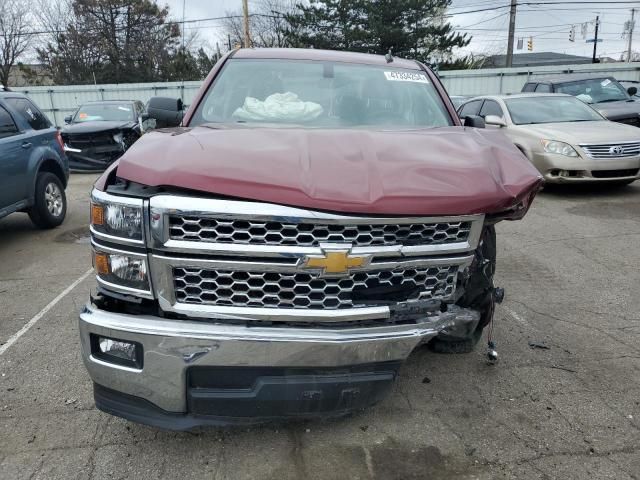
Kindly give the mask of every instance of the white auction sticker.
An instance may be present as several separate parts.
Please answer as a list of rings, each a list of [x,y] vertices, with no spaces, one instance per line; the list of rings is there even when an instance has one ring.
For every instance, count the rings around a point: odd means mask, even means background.
[[[426,75],[422,73],[411,72],[389,71],[385,71],[384,74],[387,80],[392,81],[419,82],[417,83],[430,83]]]

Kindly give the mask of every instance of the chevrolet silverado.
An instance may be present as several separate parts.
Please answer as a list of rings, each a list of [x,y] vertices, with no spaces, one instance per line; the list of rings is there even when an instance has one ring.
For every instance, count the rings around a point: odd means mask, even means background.
[[[91,231],[97,290],[79,316],[83,359],[94,384],[94,396],[98,409],[135,421],[169,429],[188,429],[200,426],[341,415],[377,403],[392,384],[404,359],[416,348],[424,344],[439,352],[469,352],[491,320],[500,292],[493,284],[496,256],[495,223],[523,218],[543,180],[533,166],[500,132],[482,129],[483,120],[472,116],[461,121],[438,78],[420,62],[376,55],[297,49],[239,49],[219,60],[183,117],[180,101],[156,97],[149,102],[148,113],[167,127],[145,135],[98,179],[91,196]]]

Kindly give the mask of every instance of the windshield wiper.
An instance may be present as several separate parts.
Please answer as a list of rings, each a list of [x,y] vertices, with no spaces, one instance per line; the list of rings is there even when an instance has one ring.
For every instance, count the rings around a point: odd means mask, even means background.
[[[626,99],[604,99],[606,100],[601,100],[595,103],[604,103],[620,101],[624,101]]]

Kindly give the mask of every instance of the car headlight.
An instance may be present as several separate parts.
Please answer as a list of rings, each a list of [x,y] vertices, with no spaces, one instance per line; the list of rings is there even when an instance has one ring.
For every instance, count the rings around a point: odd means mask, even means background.
[[[570,145],[564,142],[559,141],[547,140],[542,140],[545,152],[567,156],[572,157],[577,157],[579,156],[575,149]]]
[[[148,273],[148,268],[146,255],[125,252],[99,247],[94,247],[93,256],[93,264],[98,280],[108,288],[118,290],[127,293],[133,293],[147,295],[151,295]],[[134,289],[137,292],[129,292]]]
[[[135,241],[135,243],[142,243],[143,239],[143,212],[141,199],[128,199],[105,194],[102,192],[95,192],[92,194],[91,209],[91,229],[99,234]]]

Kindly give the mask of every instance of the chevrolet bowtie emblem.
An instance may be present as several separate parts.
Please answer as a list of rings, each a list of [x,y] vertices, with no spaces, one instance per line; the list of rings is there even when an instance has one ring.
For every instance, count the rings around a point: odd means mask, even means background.
[[[322,275],[339,275],[348,273],[350,269],[361,267],[367,265],[372,255],[351,255],[350,250],[323,249],[324,255],[320,256],[310,255],[305,258],[304,268],[315,269],[322,269]]]

